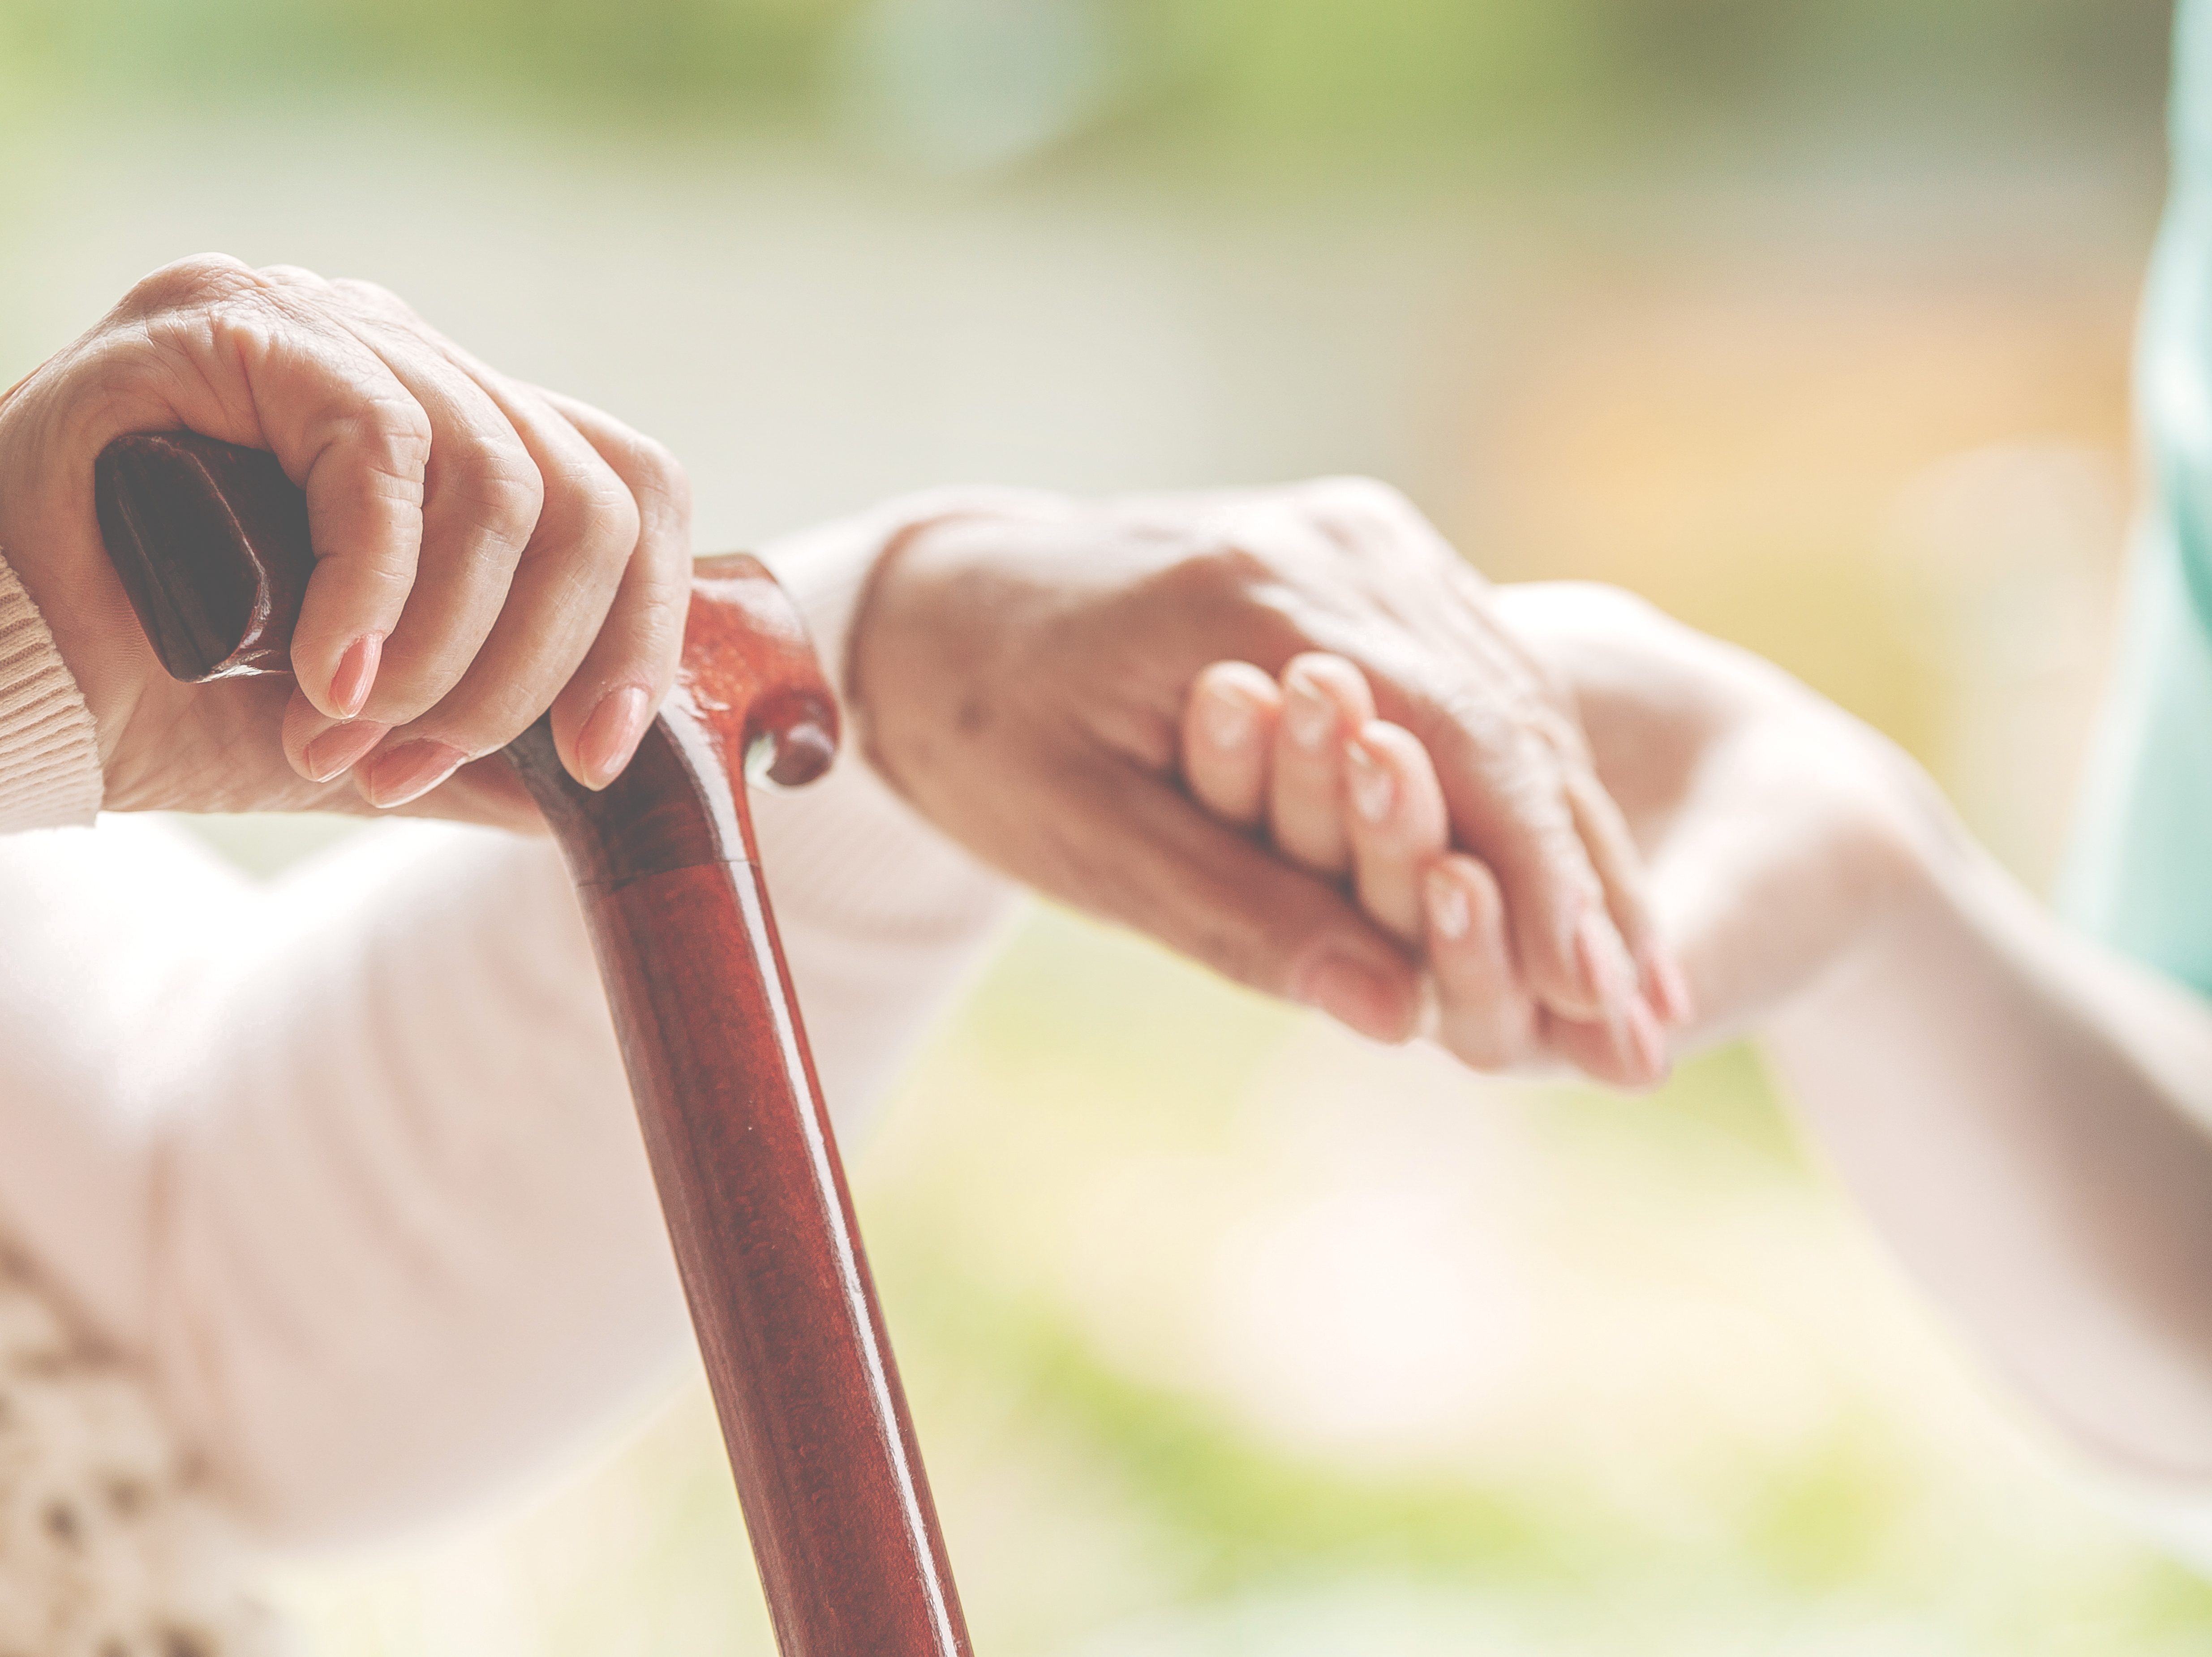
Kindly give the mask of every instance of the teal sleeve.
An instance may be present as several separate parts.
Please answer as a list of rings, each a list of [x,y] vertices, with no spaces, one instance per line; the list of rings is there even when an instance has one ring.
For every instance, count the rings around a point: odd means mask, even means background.
[[[2104,719],[2085,774],[2075,841],[2059,892],[2060,908],[2078,926],[2130,956],[2212,996],[2212,632],[2187,551],[2169,519],[2161,516],[2146,527],[2135,549],[2113,683]]]
[[[2212,0],[2183,0],[2175,27],[2172,188],[2143,300],[2136,366],[2138,416],[2153,501],[2135,547],[2110,698],[2083,781],[2074,846],[2059,887],[2059,907],[2075,924],[2124,952],[2212,996]]]

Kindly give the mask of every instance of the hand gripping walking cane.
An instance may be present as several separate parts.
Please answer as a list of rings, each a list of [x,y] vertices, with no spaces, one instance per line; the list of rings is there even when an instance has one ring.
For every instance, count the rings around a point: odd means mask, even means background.
[[[757,859],[744,787],[748,772],[790,786],[812,780],[830,765],[838,737],[838,711],[793,608],[761,564],[739,555],[697,566],[677,688],[620,778],[597,794],[567,776],[544,718],[504,750],[562,846],[592,940],[781,1650],[785,1657],[965,1657],[969,1640]],[[94,477],[100,522],[110,555],[162,663],[180,680],[287,671],[290,633],[313,561],[304,498],[269,455],[184,433],[120,438],[100,456]]]

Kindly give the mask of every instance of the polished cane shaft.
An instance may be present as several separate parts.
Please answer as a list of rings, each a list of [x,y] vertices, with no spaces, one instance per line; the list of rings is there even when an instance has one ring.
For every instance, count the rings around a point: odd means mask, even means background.
[[[781,1650],[789,1657],[951,1657],[970,1648],[762,874],[745,798],[746,768],[796,785],[825,769],[836,745],[836,708],[790,604],[752,559],[705,562],[694,589],[678,687],[620,778],[596,794],[568,777],[543,719],[505,751],[550,822],[578,886]],[[109,552],[165,666],[185,680],[284,670],[290,629],[313,561],[300,495],[269,456],[183,434],[123,438],[100,458],[95,490]]]

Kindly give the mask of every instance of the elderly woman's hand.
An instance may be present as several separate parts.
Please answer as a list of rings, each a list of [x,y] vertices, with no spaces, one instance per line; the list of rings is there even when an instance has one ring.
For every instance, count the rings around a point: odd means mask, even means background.
[[[944,829],[1022,881],[1088,911],[1138,928],[1249,985],[1316,1005],[1372,1036],[1402,1040],[1418,1026],[1422,987],[1413,951],[1359,910],[1340,881],[1347,845],[1336,808],[1350,691],[1294,678],[1267,786],[1279,858],[1249,832],[1251,801],[1224,824],[1184,790],[1180,765],[1185,698],[1203,667],[1231,656],[1274,675],[1302,652],[1323,650],[1354,665],[1378,708],[1435,756],[1440,812],[1454,839],[1495,870],[1510,914],[1516,972],[1554,1014],[1626,1032],[1664,1005],[1671,969],[1647,920],[1635,847],[1595,777],[1570,703],[1538,663],[1494,622],[1489,589],[1400,495],[1371,482],[1335,481],[1262,491],[1079,506],[1048,498],[1008,498],[934,516],[882,560],[855,624],[848,670],[860,734],[877,768]],[[1227,702],[1216,710],[1227,737],[1257,731],[1268,709]]]
[[[1895,916],[1945,835],[1943,812],[1926,780],[1887,742],[1767,664],[1679,624],[1618,590],[1561,583],[1493,589],[1493,613],[1570,695],[1601,780],[1623,810],[1650,869],[1656,926],[1686,964],[1686,978],[1661,986],[1677,1041],[1740,1033],[1772,1014]],[[1480,1070],[1575,1068],[1615,1084],[1641,1085],[1664,1070],[1666,1032],[1637,1010],[1626,1031],[1553,1013],[1536,998],[1513,957],[1511,907],[1484,860],[1453,845],[1431,754],[1410,731],[1376,717],[1360,672],[1334,656],[1304,656],[1292,661],[1281,683],[1245,661],[1213,663],[1198,677],[1184,715],[1183,773],[1194,795],[1218,816],[1283,847],[1286,830],[1271,776],[1286,760],[1280,710],[1300,680],[1327,686],[1342,707],[1343,776],[1334,828],[1364,911],[1419,955],[1433,978],[1438,1041]],[[1258,707],[1257,724],[1224,713]]]
[[[517,383],[466,355],[380,288],[207,256],[172,265],[143,280],[102,322],[0,399],[0,550],[40,609],[95,720],[108,809],[289,810],[401,806],[523,824],[536,816],[501,767],[460,767],[495,751],[550,707],[560,755],[577,780],[598,787],[618,773],[672,683],[689,592],[688,490],[683,474],[659,447],[595,410]],[[254,678],[181,686],[161,672],[105,555],[92,506],[94,458],[118,434],[181,428],[270,451],[306,492],[318,563],[293,640],[295,683]]]

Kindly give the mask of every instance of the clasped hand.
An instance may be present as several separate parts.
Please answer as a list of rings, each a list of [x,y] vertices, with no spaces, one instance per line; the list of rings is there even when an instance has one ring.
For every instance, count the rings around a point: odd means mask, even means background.
[[[877,767],[940,827],[1021,881],[1087,912],[1135,927],[1254,987],[1317,1005],[1363,1034],[1395,1041],[1423,1029],[1477,1069],[1582,1072],[1620,1086],[1649,1086],[1686,1044],[1746,1031],[1884,932],[1961,842],[1932,785],[1889,743],[1766,663],[1673,622],[1625,592],[1581,584],[1494,586],[1479,579],[1403,498],[1378,483],[1343,479],[1271,490],[1081,505],[1042,496],[993,498],[921,524],[884,558],[851,644],[851,683],[862,737]]]
[[[1337,480],[1271,490],[1079,505],[1046,497],[1000,498],[920,525],[884,558],[855,627],[849,673],[862,738],[878,768],[938,825],[1028,886],[1146,933],[1251,986],[1314,1005],[1372,1037],[1404,1040],[1423,1019],[1426,959],[1418,895],[1427,864],[1449,844],[1462,852],[1441,873],[1510,963],[1516,1007],[1570,1061],[1612,1081],[1648,1083],[1666,1067],[1662,1025],[1688,1016],[1681,975],[1650,916],[1635,841],[1595,770],[1571,687],[1500,622],[1496,595],[1399,495],[1372,482]],[[1448,969],[1441,980],[1449,1033],[1457,1036],[1504,986]],[[1521,1058],[1528,1041],[1459,1045],[1479,1062]],[[1398,791],[1380,816],[1346,809],[1380,788]]]
[[[1919,828],[1909,765],[1782,675],[1595,588],[1492,588],[1399,495],[1376,483],[1340,479],[1282,489],[1086,503],[1010,493],[942,498],[904,522],[878,562],[847,648],[846,685],[867,757],[935,825],[1018,880],[1383,1040],[1426,1029],[1482,1068],[1563,1063],[1623,1085],[1656,1080],[1680,1031],[1730,1028],[1815,972],[1898,891]],[[594,409],[507,378],[452,344],[380,288],[207,257],[156,271],[88,333],[0,400],[0,549],[40,609],[94,715],[109,809],[408,809],[526,827],[536,814],[504,766],[477,766],[548,708],[563,763],[588,786],[617,774],[673,681],[689,590],[688,484],[663,449]],[[103,552],[89,489],[94,457],[121,433],[181,428],[270,450],[305,491],[319,559],[293,642],[294,678],[180,686],[161,671]]]

